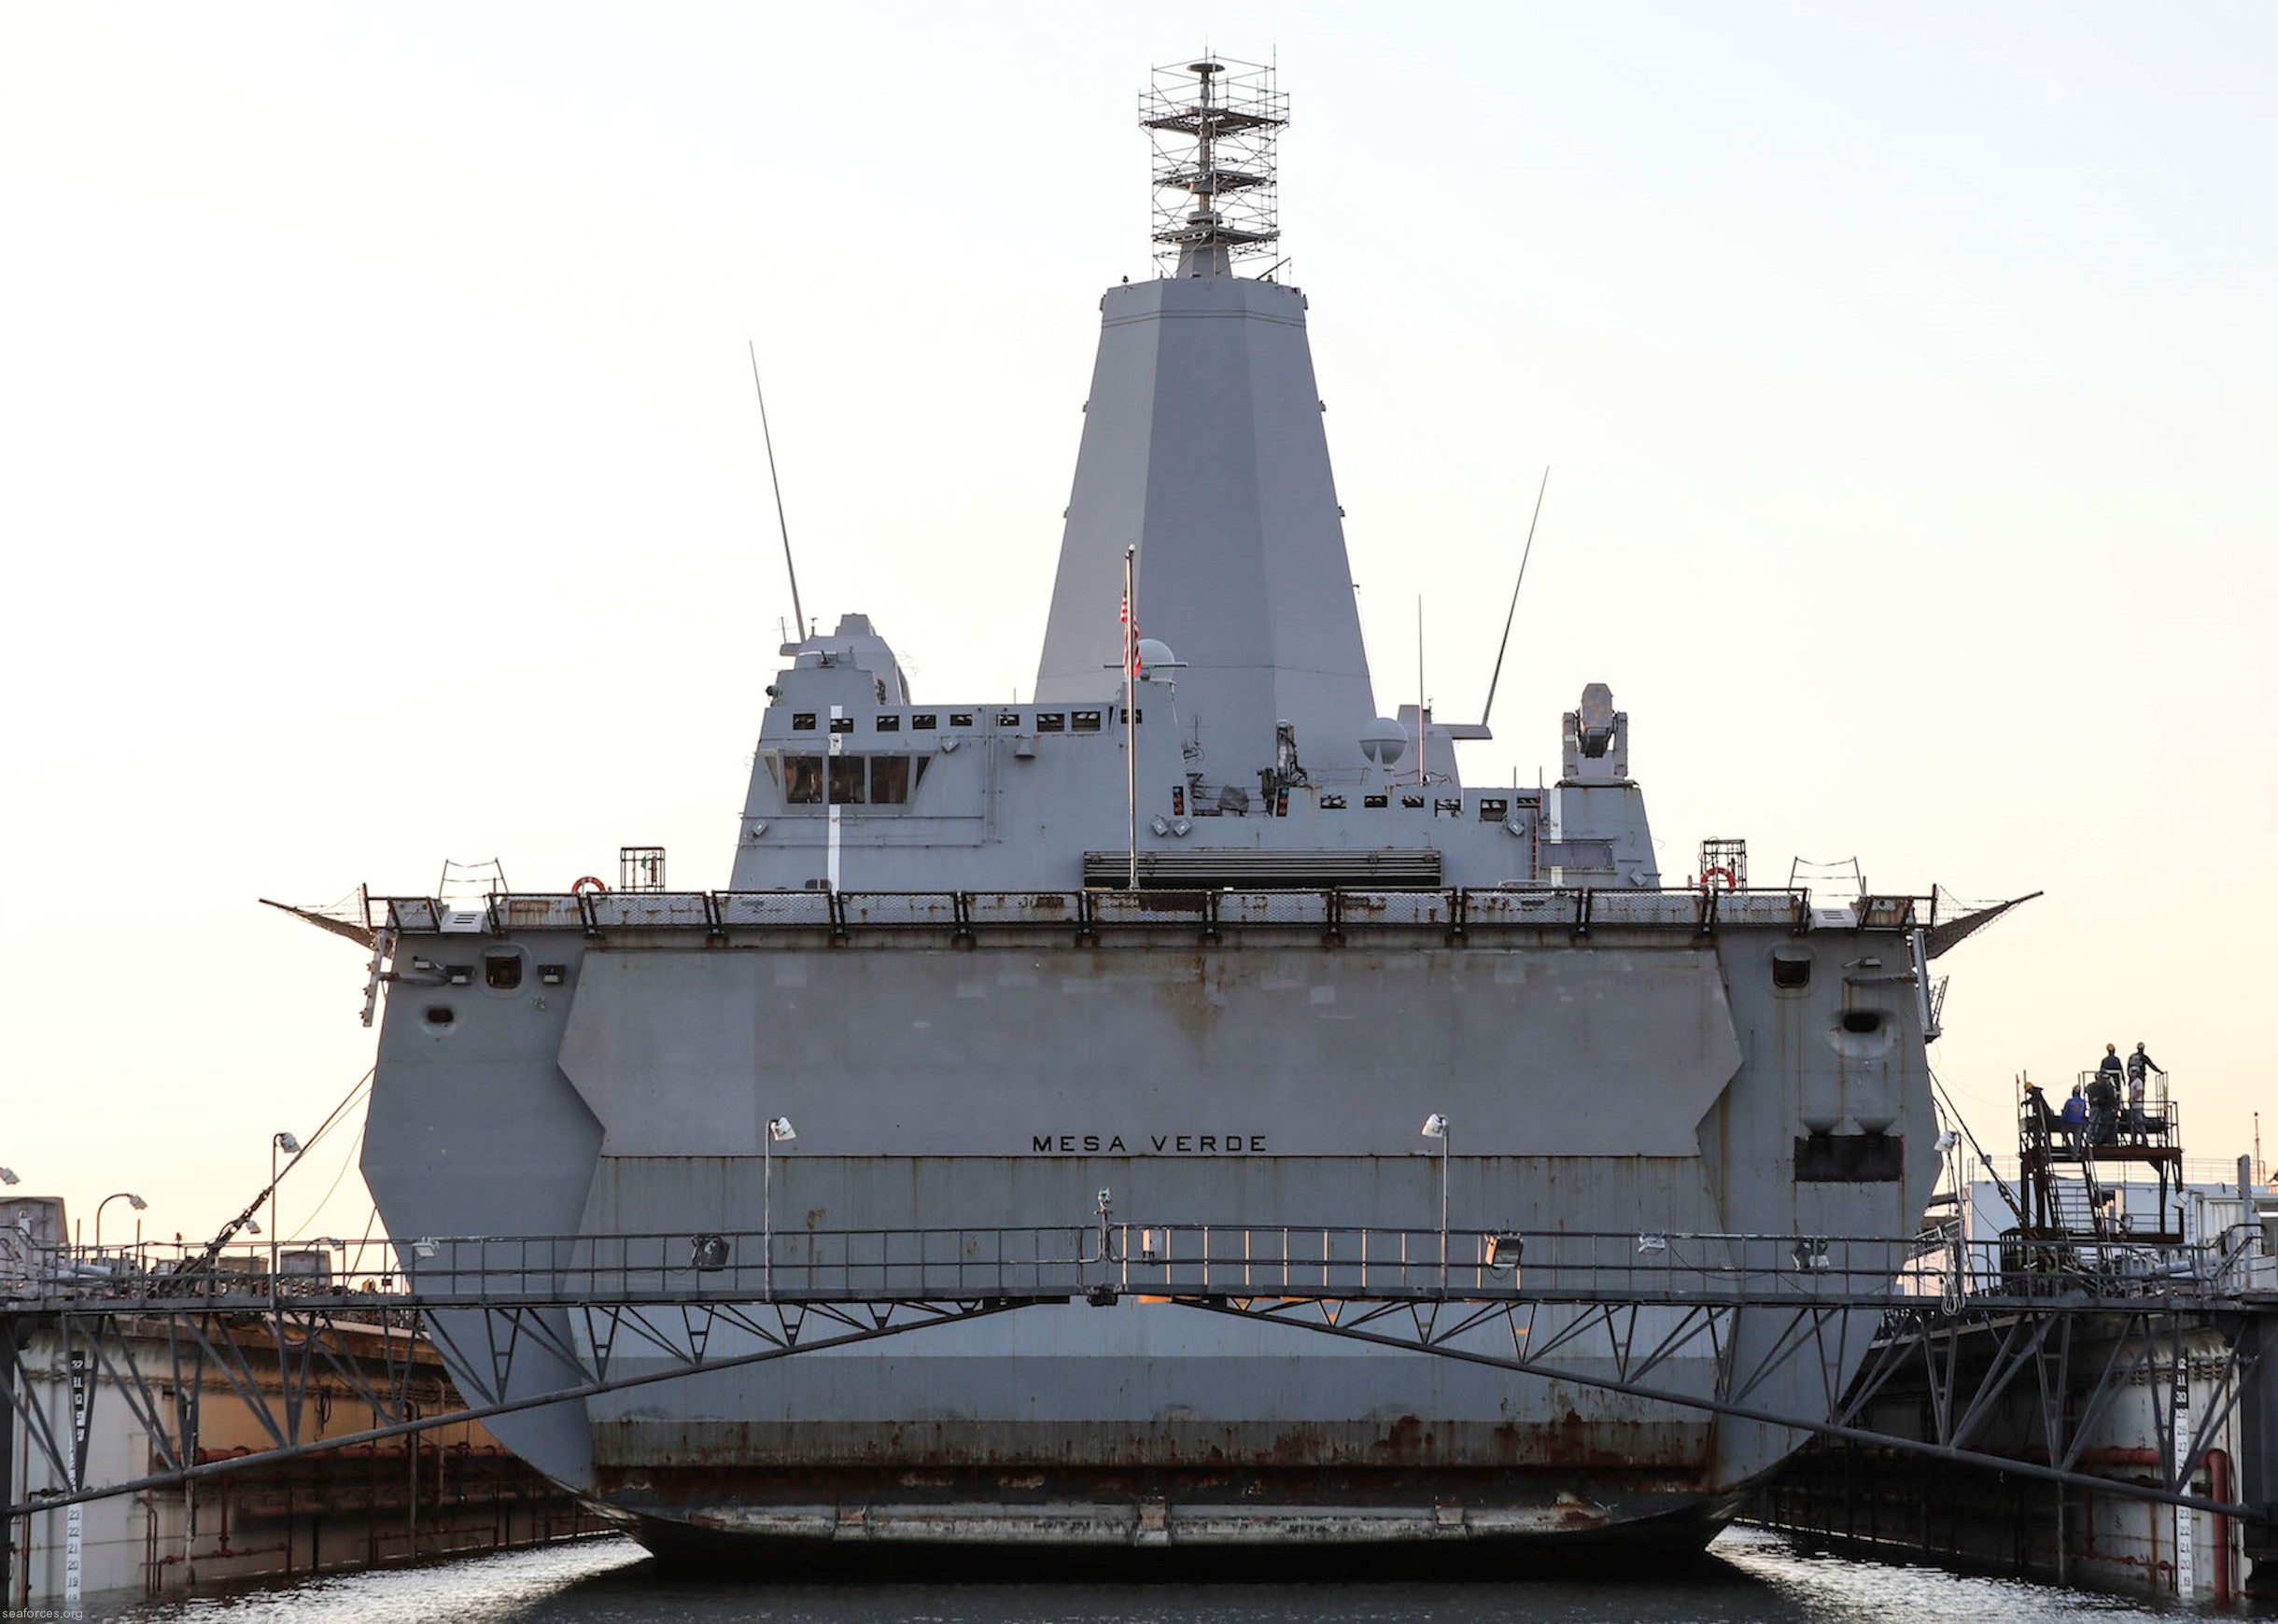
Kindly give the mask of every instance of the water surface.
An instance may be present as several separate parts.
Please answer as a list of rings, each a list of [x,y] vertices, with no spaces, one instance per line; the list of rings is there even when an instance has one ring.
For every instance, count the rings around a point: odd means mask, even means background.
[[[617,1538],[303,1583],[292,1588],[143,1604],[104,1616],[142,1624],[637,1624],[660,1618],[707,1624],[2032,1624],[2037,1620],[2124,1624],[2175,1616],[2173,1609],[2024,1581],[1954,1575],[1934,1568],[1863,1562],[1818,1552],[1773,1533],[1737,1528],[1719,1537],[1706,1560],[1668,1577],[1323,1585],[800,1584],[670,1578],[634,1543]]]

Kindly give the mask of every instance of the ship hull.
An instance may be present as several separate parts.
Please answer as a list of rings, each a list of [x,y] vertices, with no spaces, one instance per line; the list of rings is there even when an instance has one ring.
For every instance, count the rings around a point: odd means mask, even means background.
[[[1807,1435],[1849,1380],[1878,1314],[1705,1301],[1737,1283],[1808,1292],[1816,1246],[1868,1290],[1889,1284],[1936,1168],[1919,1030],[1895,982],[1847,977],[1862,931],[1669,929],[1666,903],[1599,902],[1587,942],[1556,929],[1373,929],[1348,917],[1333,944],[1287,917],[1195,940],[1165,928],[1080,941],[1025,897],[1004,933],[958,944],[906,931],[689,931],[665,898],[641,930],[543,929],[563,903],[509,899],[482,935],[407,934],[396,957],[438,979],[391,993],[364,1164],[394,1236],[556,1236],[553,1250],[512,1249],[557,1271],[505,1283],[556,1295],[625,1284],[630,1246],[653,1296],[637,1327],[580,1308],[551,1309],[504,1375],[479,1352],[509,1341],[479,1296],[433,1319],[466,1387],[525,1401],[609,1377],[617,1388],[498,1417],[500,1440],[668,1554],[727,1562],[1008,1560],[1125,1561],[1146,1569],[1351,1547],[1440,1569],[1696,1547]],[[865,1315],[924,1300],[934,1308],[874,1339],[817,1346]],[[1528,1237],[1523,1270],[1489,1268],[1484,1243],[1503,1229]],[[1771,986],[1775,954],[1827,964],[1801,992]],[[1453,1155],[1415,1135],[1425,1110],[1446,1109],[1463,1138]],[[1843,1023],[1872,1001],[1882,1022],[1864,1043]],[[763,1137],[778,1111],[800,1125],[783,1146]],[[851,1319],[792,1322],[826,1299]],[[1455,1336],[1432,1313],[1476,1317]]]
[[[1205,1497],[1184,1496],[1174,1480],[1146,1484],[1165,1491],[1160,1519],[1144,1498],[1016,1499],[984,1480],[971,1484],[971,1498],[913,1501],[893,1481],[833,1482],[837,1499],[750,1497],[785,1485],[748,1485],[715,1476],[696,1489],[696,1508],[671,1513],[606,1500],[600,1507],[662,1561],[684,1571],[785,1578],[1204,1579],[1281,1580],[1506,1577],[1520,1574],[1660,1569],[1694,1560],[1745,1504],[1746,1492],[1637,1494],[1614,1508],[1512,1498],[1501,1514],[1449,1515],[1442,1495],[1480,1497],[1482,1484],[1463,1477],[1412,1475],[1384,1482],[1378,1494],[1347,1478],[1354,1499],[1328,1498],[1320,1485],[1243,1473],[1218,1476]],[[1271,1509],[1259,1509],[1258,1500],[1287,1496]]]

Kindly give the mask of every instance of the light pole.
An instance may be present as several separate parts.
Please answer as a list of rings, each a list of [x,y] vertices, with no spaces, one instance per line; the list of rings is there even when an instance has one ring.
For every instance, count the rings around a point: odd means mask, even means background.
[[[1449,1118],[1442,1113],[1432,1113],[1427,1117],[1420,1130],[1423,1137],[1439,1140],[1441,1143],[1440,1281],[1440,1289],[1443,1295],[1447,1286],[1448,1260],[1449,1187],[1448,1182]]]
[[[275,1213],[277,1187],[281,1175],[278,1161],[279,1153],[297,1156],[302,1149],[301,1142],[288,1131],[279,1131],[272,1136],[272,1182],[268,1191],[272,1214],[270,1241],[271,1267],[269,1271],[272,1295],[275,1295],[279,1263],[278,1249],[282,1234]]]
[[[763,1140],[763,1282],[765,1295],[771,1301],[773,1297],[772,1270],[771,1174],[772,1148],[775,1143],[796,1141],[796,1134],[787,1115],[777,1115],[767,1120]]]
[[[147,1202],[140,1195],[128,1192],[119,1192],[105,1197],[98,1205],[95,1216],[94,1232],[94,1245],[99,1252],[101,1245],[101,1226],[104,1210],[110,1202],[123,1198],[129,1201],[132,1210],[138,1211],[147,1210]]]

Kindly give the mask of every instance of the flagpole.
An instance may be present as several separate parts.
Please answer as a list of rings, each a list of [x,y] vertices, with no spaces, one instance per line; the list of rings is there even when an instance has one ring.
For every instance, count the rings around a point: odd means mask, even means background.
[[[1137,640],[1133,597],[1135,548],[1127,546],[1124,560],[1123,600],[1123,658],[1127,794],[1127,889],[1135,892],[1138,888],[1136,850],[1135,683],[1137,662]]]

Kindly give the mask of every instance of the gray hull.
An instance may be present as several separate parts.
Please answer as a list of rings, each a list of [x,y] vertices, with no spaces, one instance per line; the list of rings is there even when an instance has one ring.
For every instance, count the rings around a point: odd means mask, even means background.
[[[441,985],[393,988],[364,1168],[393,1234],[741,1237],[738,1278],[750,1281],[763,1216],[773,1231],[772,1281],[786,1293],[839,1282],[863,1232],[1050,1227],[1081,1238],[1099,1189],[1112,1190],[1119,1225],[1214,1225],[1258,1259],[1233,1284],[1270,1298],[1293,1280],[1270,1243],[1359,1267],[1351,1230],[1370,1231],[1379,1279],[1431,1284],[1442,1164],[1414,1136],[1424,1108],[1444,1110],[1458,1138],[1445,1169],[1452,1231],[1598,1235],[1621,1255],[1648,1235],[1694,1237],[1689,1264],[1719,1237],[1903,1236],[1935,1171],[1924,1075],[1909,1002],[1844,976],[1864,940],[1901,959],[1905,932],[1723,926],[1712,943],[1654,920],[1655,897],[1602,903],[1589,943],[1535,926],[1445,932],[1221,924],[1212,944],[1130,931],[1079,942],[1042,899],[1024,898],[1001,935],[957,945],[898,928],[832,937],[793,926],[710,934],[661,922],[679,902],[648,902],[641,928],[403,935],[397,958],[433,964]],[[1579,1324],[1605,1309],[1586,1300],[1538,1306],[1528,1334],[1565,1342],[1560,1380],[1330,1337],[1297,1325],[1209,1314],[1170,1299],[1180,1276],[1129,1261],[1112,1306],[1072,1299],[500,1418],[500,1436],[552,1475],[674,1551],[703,1544],[1120,1550],[1130,1553],[1364,1544],[1596,1548],[1624,1528],[1710,1530],[1738,1494],[1802,1440],[1798,1433],[1604,1390],[1620,1371]],[[1753,1406],[1808,1418],[1847,1380],[1875,1316],[1855,1311],[1850,1334],[1770,1372]],[[1810,1113],[1877,1120],[1896,1166],[1833,1180],[1798,1166],[1800,1123]],[[1714,1393],[1718,1363],[1771,1345],[1786,1321],[1751,1308],[1653,1373],[1660,1392]],[[510,958],[560,968],[559,983],[494,990],[484,967]],[[1875,1006],[1889,1029],[1877,1054],[1844,1054],[1843,1014]],[[1681,1309],[1618,1304],[1633,1340],[1668,1335]],[[762,1123],[781,1113],[800,1123],[796,1146],[762,1154]],[[1510,1353],[1512,1323],[1495,1321],[1452,1348]],[[730,1323],[705,1328],[715,1359],[758,1348]],[[935,1278],[917,1266],[859,1277],[908,1294]],[[1772,986],[1773,953],[1811,964],[1803,988]],[[570,1379],[535,1361],[516,1372],[527,1393]],[[1669,1253],[1645,1253],[1629,1283],[1648,1295]],[[568,900],[516,899],[497,913],[538,919]],[[559,1334],[591,1364],[592,1331],[564,1313]],[[638,1374],[641,1350],[616,1348],[611,1368]],[[453,1344],[483,1346],[471,1313]]]
[[[1499,1577],[1521,1572],[1657,1571],[1693,1560],[1738,1512],[1747,1495],[1676,1496],[1659,1512],[1640,1501],[1632,1515],[1601,1526],[1582,1519],[1515,1530],[1336,1500],[1290,1485],[1267,1483],[1251,1497],[1288,1504],[1287,1526],[1260,1540],[1237,1505],[1217,1500],[1209,1488],[1180,1496],[1185,1509],[1145,1533],[1119,1497],[1073,1511],[1094,1538],[1035,1537],[1048,1520],[1017,1521],[1018,1503],[982,1485],[969,1505],[905,1504],[858,1519],[841,1519],[834,1506],[813,1506],[811,1521],[795,1533],[753,1533],[720,1530],[681,1518],[635,1517],[626,1530],[662,1559],[686,1568],[792,1578],[896,1577],[1212,1579],[1236,1574],[1246,1582]],[[836,1485],[843,1501],[861,1491],[856,1485]],[[1397,1489],[1385,1497],[1403,1507],[1407,1497]]]

